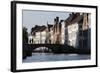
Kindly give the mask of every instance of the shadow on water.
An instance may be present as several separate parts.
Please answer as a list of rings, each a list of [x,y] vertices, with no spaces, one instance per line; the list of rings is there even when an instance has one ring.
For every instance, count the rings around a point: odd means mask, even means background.
[[[81,50],[83,49],[78,49],[74,48],[71,46],[66,45],[62,45],[56,44],[57,45],[53,44],[55,45],[47,44],[27,44],[24,46],[23,53],[23,60],[27,59],[27,57],[31,59],[30,57],[32,57],[34,60],[34,58],[39,60],[36,61],[41,60],[39,58],[43,59],[41,58],[44,57],[42,58],[46,57],[44,60],[47,58],[50,58],[55,61],[52,57],[54,57],[56,55],[55,59],[57,57],[59,60],[61,56],[62,57],[64,58],[60,60],[63,60],[65,58],[70,60],[74,60],[72,59],[75,57],[72,56],[70,57],[74,57],[70,59],[70,58],[66,58],[66,55],[68,57],[68,54],[75,54],[73,55],[77,54],[81,56],[80,59],[83,59],[81,58],[83,54],[84,55],[90,55],[90,52],[89,54],[88,50],[85,49]],[[64,57],[60,55],[64,54],[65,56]],[[78,56],[74,56],[76,57]],[[49,62],[49,59],[48,60]]]
[[[69,61],[76,60],[87,60],[92,58],[90,57],[92,56],[88,55],[83,54],[85,55],[81,54],[82,55],[76,54],[61,54],[47,53],[32,53],[32,56],[30,57],[28,57],[22,61],[25,63],[38,62],[44,62],[57,61],[67,61],[71,60]]]

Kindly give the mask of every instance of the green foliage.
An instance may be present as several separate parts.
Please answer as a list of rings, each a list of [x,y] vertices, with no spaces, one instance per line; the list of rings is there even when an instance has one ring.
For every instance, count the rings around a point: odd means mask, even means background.
[[[23,27],[23,41],[24,43],[28,43],[28,35],[27,28],[25,27]]]

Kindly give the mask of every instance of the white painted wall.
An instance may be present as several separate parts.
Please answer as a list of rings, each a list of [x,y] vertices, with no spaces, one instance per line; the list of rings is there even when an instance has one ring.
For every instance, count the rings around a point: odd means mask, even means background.
[[[36,32],[35,41],[36,44],[39,44],[40,42],[40,37],[41,33],[40,32]]]
[[[62,22],[61,33],[61,44],[64,44],[65,40],[65,24],[66,23]]]
[[[78,45],[78,24],[76,23],[71,25],[70,25],[66,28],[68,28],[68,45],[75,47],[79,46]]]
[[[43,32],[36,32],[36,34],[34,40],[35,44],[44,44],[46,39],[46,31],[41,31]]]
[[[46,36],[46,31],[42,31],[41,34],[42,45],[43,44],[45,44]]]

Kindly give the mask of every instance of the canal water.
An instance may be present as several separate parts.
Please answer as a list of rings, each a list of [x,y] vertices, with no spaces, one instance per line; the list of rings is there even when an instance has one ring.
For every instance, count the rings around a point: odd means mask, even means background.
[[[72,54],[59,54],[45,53],[32,53],[32,56],[28,57],[22,61],[25,63],[37,62],[41,62],[54,61],[62,61],[75,60],[86,60],[91,59],[91,56],[90,55],[86,55]]]

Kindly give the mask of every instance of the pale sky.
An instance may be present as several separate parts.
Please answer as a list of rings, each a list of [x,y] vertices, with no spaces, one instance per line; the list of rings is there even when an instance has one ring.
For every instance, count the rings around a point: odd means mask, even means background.
[[[61,12],[51,11],[42,11],[28,10],[23,10],[23,15],[22,13],[23,17],[23,27],[26,27],[28,30],[28,34],[30,32],[31,28],[35,26],[36,25],[45,25],[48,23],[46,22],[53,24],[54,22],[54,17],[55,19],[58,15],[59,19],[64,20],[67,18],[68,18],[69,14],[68,12],[63,12],[59,11]]]

